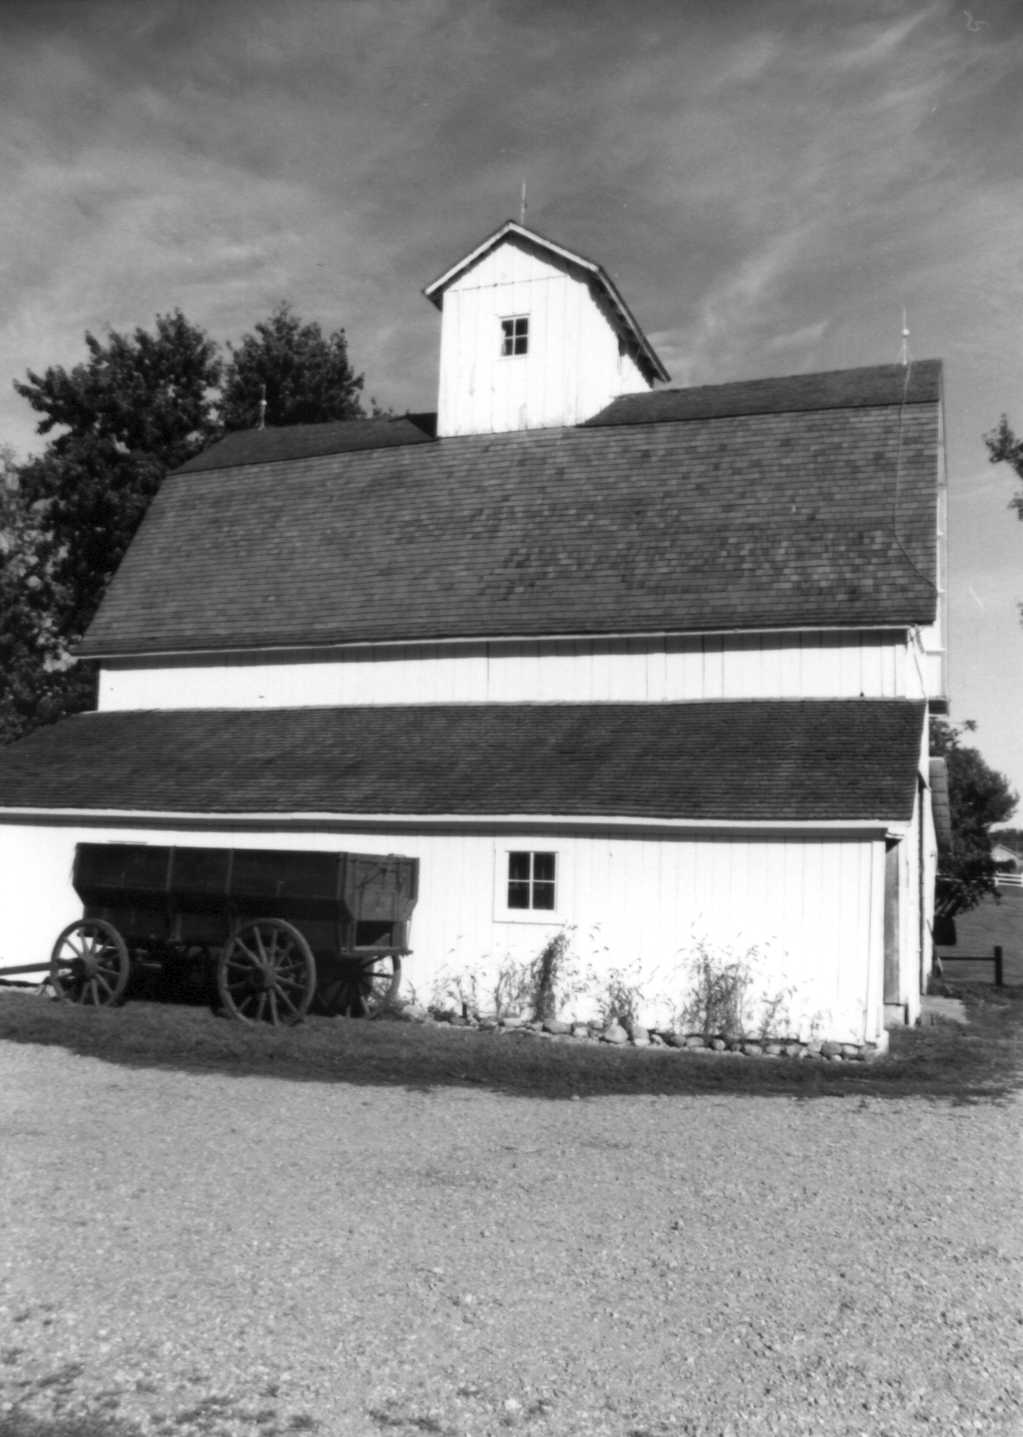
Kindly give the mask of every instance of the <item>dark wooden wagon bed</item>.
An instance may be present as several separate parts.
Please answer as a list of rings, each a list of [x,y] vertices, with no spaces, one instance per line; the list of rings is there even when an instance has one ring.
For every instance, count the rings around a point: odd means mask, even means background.
[[[408,929],[418,890],[418,861],[412,857],[279,849],[239,849],[86,842],[76,847],[72,882],[84,905],[84,914],[61,931],[52,952],[47,980],[59,996],[82,1004],[105,1005],[122,1002],[139,972],[200,966],[207,976],[212,999],[230,1016],[251,1021],[298,1023],[313,1004],[322,1012],[371,1017],[395,998],[401,981],[401,959],[409,954]]]

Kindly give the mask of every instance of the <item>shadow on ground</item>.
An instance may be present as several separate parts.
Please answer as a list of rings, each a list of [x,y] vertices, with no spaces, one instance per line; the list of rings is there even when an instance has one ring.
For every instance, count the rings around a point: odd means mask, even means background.
[[[969,1017],[968,1025],[944,1024],[894,1033],[891,1054],[872,1063],[750,1057],[659,1048],[637,1049],[544,1038],[511,1029],[495,1033],[401,1022],[311,1018],[297,1028],[275,1029],[230,1022],[199,1006],[132,1001],[119,1009],[90,1009],[52,1001],[29,992],[0,991],[0,1040],[60,1048],[120,1066],[430,1090],[449,1087],[478,1088],[511,1095],[557,1100],[601,1095],[733,1093],[759,1097],[918,1096],[967,1103],[1004,1099],[1023,1082],[1023,991],[977,988],[961,990]]]

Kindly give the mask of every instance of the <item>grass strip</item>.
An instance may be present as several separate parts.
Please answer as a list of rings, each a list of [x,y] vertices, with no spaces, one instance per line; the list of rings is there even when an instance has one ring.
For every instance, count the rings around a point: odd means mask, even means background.
[[[751,1095],[812,1097],[869,1094],[880,1097],[929,1096],[963,1102],[988,1101],[1006,1096],[1020,1085],[1023,1062],[1023,989],[996,990],[979,986],[962,990],[970,1021],[966,1027],[949,1024],[893,1032],[891,1053],[870,1063],[755,1057],[661,1048],[637,1049],[546,1038],[510,1029],[497,1033],[406,1022],[311,1018],[298,1027],[279,1029],[230,1021],[198,1006],[133,1001],[118,1009],[85,1008],[21,992],[0,991],[0,1040],[62,1048],[121,1066],[278,1077],[293,1080],[426,1089],[448,1086],[474,1086],[513,1095],[558,1099],[604,1095],[734,1093]]]

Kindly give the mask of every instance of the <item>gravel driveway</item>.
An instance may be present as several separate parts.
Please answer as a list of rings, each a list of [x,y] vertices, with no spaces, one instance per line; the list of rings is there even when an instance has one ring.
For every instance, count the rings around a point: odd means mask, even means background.
[[[0,1432],[46,1433],[27,1418],[107,1413],[95,1432],[322,1434],[678,1434],[1015,1434],[1023,1432],[1021,1268],[1021,1098],[964,1107],[925,1098],[739,1096],[525,1099],[454,1087],[426,1091],[122,1068],[55,1049],[0,1043],[3,1287],[0,1297]]]

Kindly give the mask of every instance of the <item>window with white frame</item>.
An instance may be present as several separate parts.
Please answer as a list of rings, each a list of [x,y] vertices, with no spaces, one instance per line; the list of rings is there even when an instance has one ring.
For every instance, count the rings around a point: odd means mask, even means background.
[[[553,912],[556,908],[557,854],[551,851],[529,851],[517,850],[508,852],[507,885],[507,907],[510,912]]]
[[[528,353],[529,329],[529,319],[527,315],[501,319],[502,337],[502,346],[501,353],[503,357],[522,355]]]

